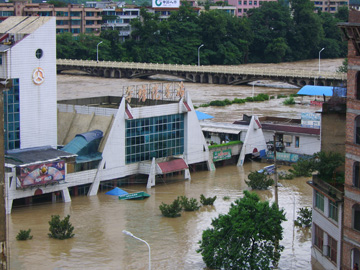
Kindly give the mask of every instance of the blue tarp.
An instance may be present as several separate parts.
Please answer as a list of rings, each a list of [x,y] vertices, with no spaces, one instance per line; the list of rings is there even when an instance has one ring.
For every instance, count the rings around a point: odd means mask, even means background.
[[[205,113],[195,110],[198,120],[202,120],[209,119],[215,118],[214,117]]]
[[[115,189],[109,191],[104,194],[108,195],[112,195],[116,196],[125,195],[129,193],[117,187],[113,188]]]
[[[329,96],[333,96],[333,88],[335,87],[329,86],[322,86],[306,85],[299,90],[297,94],[299,95],[318,96],[324,96],[322,95]]]

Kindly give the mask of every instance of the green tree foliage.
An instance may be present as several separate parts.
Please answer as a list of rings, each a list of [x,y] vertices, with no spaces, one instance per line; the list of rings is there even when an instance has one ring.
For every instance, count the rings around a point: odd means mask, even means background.
[[[277,1],[265,2],[258,8],[247,11],[248,16],[242,18],[234,16],[220,10],[209,10],[198,15],[197,11],[188,4],[182,5],[177,11],[173,11],[167,20],[160,20],[159,14],[149,13],[144,7],[140,11],[140,18],[131,20],[131,37],[121,44],[117,30],[104,30],[99,37],[91,34],[81,34],[74,36],[70,33],[57,34],[57,58],[96,60],[96,50],[98,42],[103,41],[99,48],[99,59],[109,61],[121,61],[197,65],[198,59],[198,49],[200,45],[204,44],[200,52],[200,60],[202,65],[236,65],[251,62],[280,62],[318,57],[318,53],[321,48],[326,48],[322,53],[322,58],[330,58],[345,57],[347,52],[346,42],[341,40],[340,32],[336,24],[341,21],[347,20],[348,10],[340,8],[338,13],[333,16],[328,13],[313,13],[314,4],[309,0],[291,0],[291,9]]]
[[[278,244],[283,236],[283,230],[281,223],[286,220],[284,211],[279,209],[275,203],[271,205],[266,201],[262,202],[256,194],[244,190],[244,197],[234,202],[231,206],[228,214],[221,214],[216,218],[212,220],[212,227],[205,230],[202,235],[202,239],[199,243],[200,247],[197,252],[201,253],[204,261],[209,268],[214,269],[271,269],[271,263],[276,264],[280,258],[280,254],[285,247]]]
[[[186,211],[194,211],[199,210],[200,207],[196,199],[194,198],[190,198],[190,199],[185,196],[181,196],[179,197],[181,204],[182,208]]]
[[[278,2],[264,2],[261,6],[261,8],[252,9],[248,11],[249,20],[254,33],[254,39],[251,48],[251,62],[278,62],[283,61],[289,58],[290,49],[287,43],[288,36],[291,32],[292,23],[289,9]]]
[[[71,238],[74,236],[73,232],[74,228],[70,222],[69,220],[71,215],[67,215],[63,220],[61,220],[59,215],[52,215],[50,220],[49,223],[50,227],[49,228],[50,233],[48,235],[49,237],[62,240],[65,239]]]
[[[30,235],[31,231],[31,229],[27,229],[29,230],[20,230],[16,237],[17,240],[22,241],[29,240],[33,238],[33,237],[34,236]]]
[[[296,220],[294,222],[295,226],[302,227],[310,227],[312,223],[312,212],[311,208],[300,208],[298,212],[298,216]]]
[[[211,197],[205,197],[202,193],[200,196],[200,200],[201,204],[206,205],[213,205],[215,200],[216,200],[217,196]]]
[[[314,157],[315,163],[314,162],[315,169],[318,173],[318,177],[323,180],[329,182],[334,182],[343,183],[344,179],[343,178],[343,172],[337,171],[338,168],[344,164],[345,160],[344,156],[338,153],[334,152],[322,152],[315,153]]]
[[[302,177],[302,176],[306,177],[310,177],[312,173],[315,169],[314,164],[314,159],[312,158],[300,158],[296,163],[292,165],[292,167],[289,171],[296,177]]]
[[[308,0],[290,0],[291,11],[293,16],[293,27],[291,30],[291,35],[289,38],[289,43],[291,47],[294,60],[306,59],[311,58],[316,58],[318,54],[319,49],[321,49],[320,42],[324,36],[324,32],[322,28],[321,21],[320,17],[314,12],[314,3]]]
[[[178,198],[174,200],[172,204],[169,204],[169,205],[162,202],[159,208],[162,213],[163,216],[168,217],[172,217],[172,218],[181,216],[182,206],[181,207],[181,202],[179,198]]]
[[[263,172],[264,173],[260,173],[256,171],[252,172],[250,172],[250,174],[248,176],[249,181],[245,180],[245,183],[250,187],[253,189],[262,190],[266,189],[270,186],[274,184],[274,180],[268,175]]]

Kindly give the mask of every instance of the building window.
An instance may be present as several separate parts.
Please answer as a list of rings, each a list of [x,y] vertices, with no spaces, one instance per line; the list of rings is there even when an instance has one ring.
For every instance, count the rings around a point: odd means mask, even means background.
[[[257,1],[254,1],[254,5],[257,6]]]
[[[332,261],[336,263],[337,263],[337,241],[335,239],[328,235],[328,248],[327,255],[330,259]]]
[[[330,218],[337,222],[338,220],[338,208],[337,203],[333,202],[329,200],[329,218]]]
[[[355,204],[352,209],[353,211],[353,228],[356,230],[360,231],[360,205],[356,204]]]
[[[242,1],[238,1],[238,5],[241,5],[242,3]]]
[[[324,195],[322,194],[317,191],[315,191],[315,207],[322,211],[324,211]]]
[[[184,150],[184,114],[176,114],[174,115],[168,115],[156,117],[128,120],[126,122],[126,163],[128,164],[152,159],[153,157],[158,158],[176,155],[183,154]]]
[[[247,1],[243,1],[244,5],[247,5]]]
[[[323,237],[324,233],[322,229],[318,226],[315,224],[314,223],[315,230],[314,228],[315,233],[314,240],[314,245],[320,249],[322,253],[323,249]]]
[[[20,108],[19,101],[19,79],[12,79],[12,85],[8,91],[4,91],[4,144],[5,150],[18,149],[20,148],[20,111],[19,106]]]
[[[36,52],[36,58],[40,59],[41,57],[42,59],[43,53],[42,49],[37,49]]]
[[[360,174],[360,163],[358,162],[354,162],[353,169],[353,186],[357,188],[360,188],[360,178],[359,180]]]
[[[0,65],[4,64],[2,63],[3,55],[4,54],[0,54]]]
[[[360,100],[360,72],[357,72],[356,77],[356,99],[359,100]]]
[[[356,144],[360,144],[360,116],[357,116],[355,119],[355,142]]]
[[[299,148],[300,140],[301,139],[297,136],[295,136],[295,148]]]

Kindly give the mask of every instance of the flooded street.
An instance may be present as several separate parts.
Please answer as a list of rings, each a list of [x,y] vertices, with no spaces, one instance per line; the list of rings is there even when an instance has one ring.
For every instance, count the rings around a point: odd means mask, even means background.
[[[105,195],[105,191],[99,191],[98,195],[90,197],[84,196],[72,197],[72,203],[43,204],[13,209],[12,214],[8,216],[8,234],[10,253],[10,269],[148,269],[148,249],[145,244],[133,238],[123,234],[121,230],[126,230],[147,241],[151,247],[151,255],[152,269],[206,269],[201,256],[196,252],[203,230],[210,226],[211,219],[228,212],[231,203],[240,197],[248,188],[244,181],[249,173],[267,165],[256,162],[249,161],[242,167],[231,165],[217,168],[215,172],[203,171],[191,173],[192,180],[168,179],[147,191],[146,184],[120,186],[128,192],[146,191],[151,197],[142,201],[121,201],[115,196]],[[299,230],[293,226],[293,221],[299,208],[312,206],[312,188],[306,184],[307,178],[298,178],[293,180],[280,180],[283,187],[279,187],[279,206],[285,209],[287,221],[283,223],[284,231],[284,240],[280,243],[285,246],[279,265],[279,269],[311,269],[310,257],[311,237],[309,230]],[[120,95],[124,86],[149,83],[155,83],[155,81],[135,79],[114,79],[69,75],[58,75],[58,100],[74,98],[109,95]],[[300,118],[300,112],[316,112],[320,107],[298,104],[290,106],[281,105],[284,99],[274,99],[269,101],[222,107],[206,107],[197,109],[214,116],[214,121],[232,122],[242,118],[243,114],[267,115]],[[189,91],[195,106],[215,100],[243,98],[261,93],[272,95],[296,93],[299,89],[253,86],[237,86],[185,83],[185,89]],[[191,212],[183,212],[180,218],[166,218],[162,216],[158,206],[163,202],[169,204],[182,195],[199,200],[200,194],[210,197],[217,196],[214,206],[201,207],[199,211]],[[71,216],[70,221],[74,227],[75,238],[66,240],[55,240],[48,237],[50,215]],[[317,60],[279,64],[279,68],[305,68],[317,70],[318,66]],[[322,70],[334,71],[342,64],[342,58],[332,60],[322,60]],[[27,241],[15,241],[18,231],[30,229],[34,239]],[[257,192],[262,199],[274,201],[273,188]],[[313,98],[300,98],[296,101],[305,103]],[[283,165],[280,170],[289,169]],[[225,195],[231,199],[224,200]]]
[[[109,196],[102,192],[92,197],[83,196],[73,197],[71,203],[47,204],[15,209],[9,218],[9,234],[11,253],[11,269],[148,269],[148,250],[145,244],[121,233],[124,229],[147,241],[151,247],[152,269],[204,269],[205,265],[200,254],[196,253],[197,243],[201,238],[202,231],[210,226],[211,220],[221,213],[226,214],[232,201],[240,197],[247,186],[244,181],[249,172],[262,168],[263,164],[248,161],[243,168],[231,166],[220,167],[214,172],[205,171],[192,173],[192,180],[161,183],[150,190],[146,190],[145,185],[121,186],[127,192],[146,191],[152,196],[148,199],[140,201],[121,201],[115,196]],[[286,247],[280,261],[280,269],[310,269],[310,234],[305,234],[293,227],[294,209],[311,205],[311,188],[305,183],[306,179],[297,179],[289,181],[280,181],[285,186],[279,189],[279,205],[285,209],[287,221],[283,223],[284,229],[284,240],[280,243]],[[158,206],[163,202],[169,204],[178,196],[182,195],[199,200],[200,194],[210,197],[217,196],[214,206],[201,207],[197,212],[183,212],[180,218],[163,218]],[[75,238],[67,240],[54,240],[47,236],[51,216],[56,214],[62,216],[71,215],[70,220],[75,228]],[[32,228],[33,239],[28,241],[15,241],[18,230]],[[273,189],[257,192],[263,200],[273,200]],[[231,200],[223,200],[224,196],[229,196]]]

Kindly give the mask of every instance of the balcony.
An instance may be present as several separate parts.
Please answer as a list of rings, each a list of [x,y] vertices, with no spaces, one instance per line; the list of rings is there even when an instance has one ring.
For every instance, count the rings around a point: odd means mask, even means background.
[[[343,201],[344,193],[344,185],[342,184],[331,184],[324,181],[320,179],[317,175],[313,175],[312,180],[313,181],[308,181],[308,184],[314,188],[333,201],[337,202],[339,201]]]

